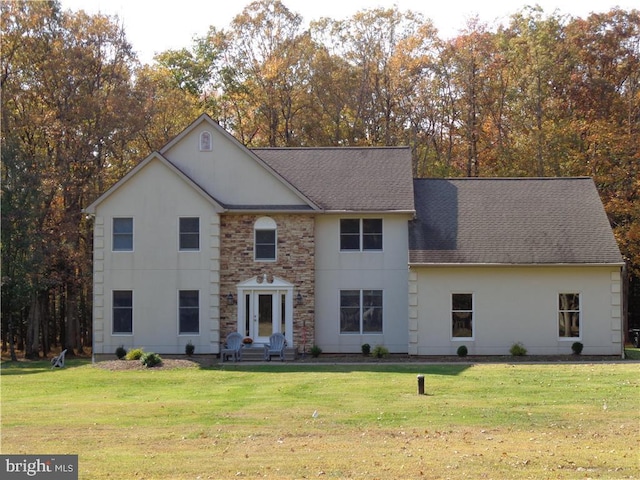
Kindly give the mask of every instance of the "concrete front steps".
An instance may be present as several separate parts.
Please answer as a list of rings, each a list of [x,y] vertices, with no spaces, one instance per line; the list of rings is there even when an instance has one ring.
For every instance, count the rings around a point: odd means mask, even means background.
[[[242,361],[264,361],[264,347],[261,345],[253,345],[250,347],[242,347]],[[285,347],[285,361],[291,361],[295,360],[296,356],[296,350],[292,347]],[[270,361],[280,361],[277,356],[272,356]],[[230,360],[224,362],[226,363],[230,361]]]

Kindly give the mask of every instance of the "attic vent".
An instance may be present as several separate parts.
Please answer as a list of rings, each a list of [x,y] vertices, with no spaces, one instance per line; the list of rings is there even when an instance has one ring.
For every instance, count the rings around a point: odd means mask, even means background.
[[[210,132],[209,131],[205,131],[200,134],[199,149],[201,151],[211,151],[212,149],[212,137]]]

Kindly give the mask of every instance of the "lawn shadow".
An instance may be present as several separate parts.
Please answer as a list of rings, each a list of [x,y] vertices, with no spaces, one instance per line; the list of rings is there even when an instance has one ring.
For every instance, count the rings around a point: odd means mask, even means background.
[[[58,371],[87,365],[91,363],[91,359],[82,357],[80,358],[67,358],[65,361],[65,366],[61,368],[51,368],[51,363],[50,359],[31,360],[19,359],[18,361],[4,360],[0,361],[0,376],[9,375],[23,375],[43,373],[49,373],[53,374]]]
[[[273,362],[269,364],[259,363],[229,363],[200,367],[204,370],[244,372],[279,373],[302,373],[306,372],[337,373],[365,372],[403,374],[457,376],[474,365],[470,363],[444,364],[428,364],[413,362],[404,364],[390,363],[284,363]]]

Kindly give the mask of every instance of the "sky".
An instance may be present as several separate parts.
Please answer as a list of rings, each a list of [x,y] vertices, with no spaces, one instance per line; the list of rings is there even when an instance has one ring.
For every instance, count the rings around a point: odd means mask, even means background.
[[[74,11],[83,10],[90,14],[100,13],[110,15],[117,15],[124,26],[127,37],[142,63],[152,63],[154,54],[171,49],[191,48],[193,37],[205,35],[210,26],[226,30],[235,16],[240,13],[251,0],[61,0],[62,8]],[[509,16],[526,6],[536,4],[542,7],[545,13],[550,14],[557,10],[561,14],[584,18],[592,12],[605,12],[616,6],[628,10],[640,8],[640,0],[439,0],[281,0],[288,9],[301,15],[306,23],[324,17],[340,20],[347,18],[361,10],[381,7],[388,8],[395,6],[401,11],[411,10],[422,14],[433,21],[442,38],[454,37],[464,27],[468,19],[476,15],[483,21],[491,24],[508,22]]]

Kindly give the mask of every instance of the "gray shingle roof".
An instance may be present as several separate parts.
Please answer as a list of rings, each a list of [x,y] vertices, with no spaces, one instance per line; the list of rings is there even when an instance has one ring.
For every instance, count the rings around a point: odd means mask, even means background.
[[[445,264],[449,263],[488,264],[602,264],[622,263],[622,258],[594,183],[591,178],[515,178],[509,179],[466,178],[462,179],[414,179],[416,218],[410,226],[410,264]]]
[[[409,147],[367,147],[365,148],[279,148],[251,149],[255,154],[312,201],[325,210],[346,211],[414,211],[411,155]]]

